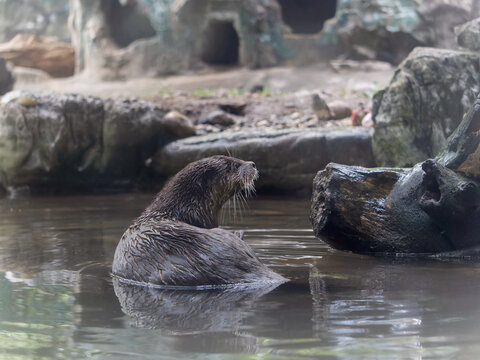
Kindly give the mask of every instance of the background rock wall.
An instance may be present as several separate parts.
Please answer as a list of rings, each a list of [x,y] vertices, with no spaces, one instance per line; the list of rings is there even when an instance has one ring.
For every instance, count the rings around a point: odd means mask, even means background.
[[[17,34],[25,33],[48,36],[54,36],[65,42],[70,41],[70,34],[67,25],[67,21],[69,13],[69,2],[65,0],[0,0],[0,42],[5,42],[10,40]]]
[[[0,0],[0,42],[9,40],[18,33],[31,33],[58,37],[62,41],[73,42],[76,52],[77,73],[84,71],[103,79],[116,79],[177,73],[187,69],[196,69],[204,63],[211,65],[241,65],[253,68],[285,64],[298,65],[331,58],[342,52],[353,58],[382,60],[397,64],[416,46],[455,47],[453,28],[480,15],[479,5],[474,0],[435,0],[431,1],[399,0],[394,1],[380,0],[357,1],[351,0],[328,0],[321,2],[310,0],[181,0],[69,0]],[[222,49],[235,57],[229,60],[222,59]],[[67,28],[67,17],[70,12],[70,34]]]

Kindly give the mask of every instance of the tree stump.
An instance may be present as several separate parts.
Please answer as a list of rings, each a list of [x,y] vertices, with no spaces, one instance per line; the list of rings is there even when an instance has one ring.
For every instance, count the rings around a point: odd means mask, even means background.
[[[448,140],[446,147],[436,158],[427,160],[408,169],[375,168],[371,169],[341,165],[331,163],[315,177],[310,218],[316,235],[335,248],[365,253],[441,253],[475,248],[480,242],[480,97],[471,108],[455,131]]]

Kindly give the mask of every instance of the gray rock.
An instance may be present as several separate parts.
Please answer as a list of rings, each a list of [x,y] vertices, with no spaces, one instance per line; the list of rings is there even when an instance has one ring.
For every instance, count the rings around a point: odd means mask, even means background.
[[[229,115],[226,113],[222,111],[214,111],[210,113],[205,117],[200,119],[199,123],[201,124],[205,124],[216,125],[222,127],[228,127],[235,124],[235,120]]]
[[[480,18],[477,18],[460,26],[454,29],[457,35],[457,41],[458,45],[464,48],[474,51],[480,51]]]
[[[347,54],[352,57],[359,59],[387,61],[396,64],[400,63],[415,46],[429,46],[455,48],[453,26],[462,24],[469,19],[471,7],[468,1],[433,0],[427,1],[418,1],[404,0],[396,1],[366,0],[364,1],[344,1],[338,2],[335,18],[329,25],[331,31],[337,35]],[[326,36],[329,31],[324,31]]]
[[[160,147],[171,141],[178,139],[163,122],[166,110],[151,103],[140,101],[118,100],[104,100],[90,96],[50,94],[36,97],[36,105],[26,107],[17,102],[10,102],[0,107],[0,188],[29,186],[32,191],[57,191],[99,188],[129,188],[145,170],[145,163]]]
[[[346,102],[338,100],[327,103],[331,116],[332,119],[337,120],[343,119],[349,117],[351,117],[352,113],[352,109],[351,108]]]
[[[14,79],[8,67],[7,66],[6,61],[2,58],[0,58],[0,95],[2,95],[13,89]]]
[[[257,183],[257,188],[261,190],[266,188],[270,190],[311,192],[311,184],[316,172],[330,162],[335,161],[341,163],[368,166],[374,165],[371,147],[371,140],[372,130],[360,128],[339,128],[321,129],[316,129],[276,130],[226,132],[195,137],[172,142],[158,152],[153,159],[152,168],[158,174],[164,177],[168,177],[176,173],[187,164],[201,158],[218,154],[230,155],[255,162],[260,173],[260,177]]]
[[[350,106],[346,103],[338,100],[328,103],[316,93],[311,95],[312,101],[312,109],[315,114],[319,120],[337,120],[346,118],[351,116],[352,110]]]
[[[423,42],[422,46],[428,46],[447,49],[455,49],[457,46],[454,28],[459,25],[463,24],[472,18],[471,16],[475,1],[463,0],[430,0],[417,2],[419,6],[417,11],[421,20],[420,25],[416,28],[415,33],[421,33],[427,40]]]
[[[355,1],[343,2],[337,11],[336,20],[334,25],[336,32],[348,55],[355,58],[371,60],[376,59],[395,63],[399,63],[412,49],[425,41],[423,34],[418,34],[414,31],[421,21],[416,10],[416,5],[410,1],[400,1],[392,3],[387,3],[377,0],[370,0],[366,1]]]
[[[327,120],[331,118],[330,110],[325,100],[316,93],[311,95],[312,101],[312,109],[319,120]]]
[[[416,48],[404,61],[396,72],[387,88],[376,94],[372,113],[375,123],[375,133],[373,139],[373,149],[377,165],[384,166],[406,167],[435,156],[445,144],[447,139],[459,124],[463,115],[473,103],[480,89],[480,56],[475,53],[427,48]]]
[[[173,134],[179,138],[183,138],[191,136],[194,136],[196,132],[195,128],[191,119],[177,111],[170,111],[164,116],[163,121],[163,125]]]

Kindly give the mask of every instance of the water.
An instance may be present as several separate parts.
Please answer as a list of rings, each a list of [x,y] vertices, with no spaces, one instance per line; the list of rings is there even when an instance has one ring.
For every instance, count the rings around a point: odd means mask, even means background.
[[[226,228],[246,230],[245,238],[264,262],[291,280],[275,289],[239,292],[219,291],[153,291],[113,285],[109,272],[115,246],[124,230],[151,199],[145,195],[118,195],[112,196],[31,198],[0,201],[0,359],[310,359],[478,359],[480,351],[480,268],[477,263],[367,257],[333,250],[312,236],[308,219],[308,201],[276,199],[261,199],[250,201],[250,210],[233,224],[233,216],[227,217]]]

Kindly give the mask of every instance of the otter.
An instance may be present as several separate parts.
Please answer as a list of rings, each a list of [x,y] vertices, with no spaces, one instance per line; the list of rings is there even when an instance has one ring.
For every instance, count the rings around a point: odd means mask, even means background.
[[[212,156],[189,164],[172,178],[157,195],[153,201],[124,233],[117,246],[112,267],[113,275],[127,282],[149,286],[210,288],[279,283],[288,281],[261,263],[251,248],[243,241],[239,235],[218,227],[218,215],[224,203],[238,193],[245,192],[247,195],[254,190],[254,182],[259,175],[254,163],[226,156]]]

